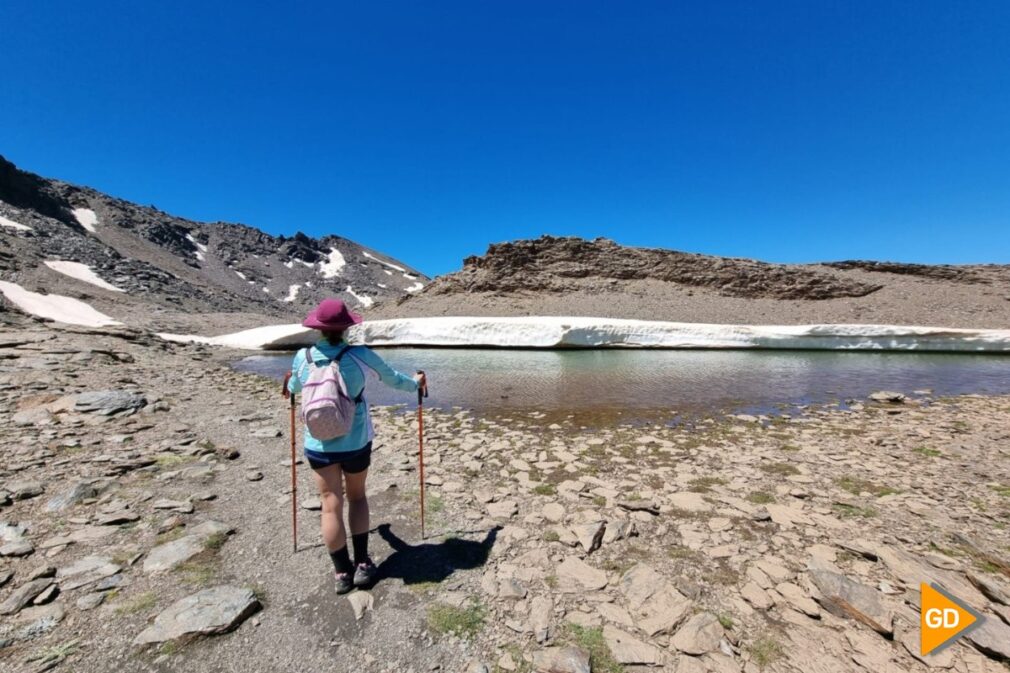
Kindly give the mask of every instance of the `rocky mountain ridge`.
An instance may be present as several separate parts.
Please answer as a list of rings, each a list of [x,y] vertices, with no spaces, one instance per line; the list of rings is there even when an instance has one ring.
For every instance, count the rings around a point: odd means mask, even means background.
[[[130,314],[140,304],[150,305],[157,311],[178,311],[187,313],[246,312],[292,319],[326,296],[340,296],[358,310],[366,310],[376,302],[420,290],[429,279],[420,272],[381,253],[334,234],[316,240],[300,232],[291,237],[274,236],[243,224],[196,222],[82,187],[28,173],[0,156],[0,271],[5,281],[16,283],[28,290],[65,295],[85,300],[114,317]]]

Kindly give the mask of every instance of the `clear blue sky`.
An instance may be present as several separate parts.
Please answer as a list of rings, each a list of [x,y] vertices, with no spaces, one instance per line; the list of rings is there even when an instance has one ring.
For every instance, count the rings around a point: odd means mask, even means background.
[[[593,2],[589,1],[329,2],[11,1],[0,6],[1,54],[0,152],[25,169],[79,183],[193,219],[240,221],[276,233],[341,234],[393,255],[431,274],[448,272],[492,242],[550,234],[610,237],[622,243],[782,261],[867,258],[930,262],[1010,262],[1010,1]]]

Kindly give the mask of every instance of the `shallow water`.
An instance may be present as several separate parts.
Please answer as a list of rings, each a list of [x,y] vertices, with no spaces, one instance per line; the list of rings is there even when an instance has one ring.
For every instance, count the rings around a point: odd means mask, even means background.
[[[861,399],[873,391],[885,389],[908,393],[929,388],[937,396],[972,393],[987,394],[1010,393],[1010,355],[806,351],[674,350],[512,350],[389,348],[376,351],[399,371],[427,370],[430,382],[430,397],[425,403],[442,407],[459,406],[481,412],[542,411],[552,417],[571,414],[577,417],[599,415],[632,417],[657,413],[669,418],[728,410],[764,411],[791,405]],[[235,368],[281,379],[289,368],[292,354],[251,356],[235,363]],[[414,396],[384,387],[371,375],[367,395],[372,404],[415,403]]]

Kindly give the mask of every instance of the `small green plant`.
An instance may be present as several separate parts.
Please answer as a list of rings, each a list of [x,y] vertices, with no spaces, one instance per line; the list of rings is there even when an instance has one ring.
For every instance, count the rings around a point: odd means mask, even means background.
[[[157,465],[162,468],[169,468],[190,462],[195,459],[188,456],[182,456],[174,454],[160,454],[154,459]]]
[[[623,673],[624,667],[615,660],[603,636],[602,628],[598,627],[589,628],[574,624],[570,624],[566,627],[563,639],[589,652],[590,656],[590,667],[593,673]]]
[[[550,542],[557,542],[560,540],[560,536],[558,532],[554,530],[546,530],[543,535],[543,540]]]
[[[779,641],[770,636],[766,635],[759,638],[751,645],[750,649],[751,657],[761,670],[781,659],[784,654],[783,647]]]
[[[852,494],[857,495],[864,492],[868,492],[877,497],[894,494],[900,492],[896,489],[879,485],[871,481],[852,476],[843,476],[835,481],[838,487]]]
[[[597,496],[592,497],[592,503],[598,507],[602,507],[606,505],[606,498],[602,496]]]
[[[183,535],[184,531],[183,526],[177,526],[156,536],[156,541],[158,545],[177,539]]]
[[[767,504],[775,502],[775,497],[770,493],[762,491],[756,491],[749,494],[748,493],[747,500],[755,504]]]
[[[1006,497],[1010,498],[1010,485],[1002,485],[993,485],[992,488],[996,493],[998,495],[1002,497]]]
[[[722,627],[727,630],[732,630],[734,626],[734,622],[731,616],[726,614],[719,614],[717,618]]]
[[[207,536],[204,540],[204,545],[205,549],[216,551],[222,547],[227,539],[227,534],[222,532],[216,532]]]
[[[925,457],[937,457],[942,455],[942,452],[937,449],[925,446],[921,446],[913,449],[913,451]]]
[[[791,444],[784,444],[779,447],[781,451],[790,452],[799,452],[801,447]]]
[[[438,634],[452,634],[465,639],[471,639],[483,629],[485,618],[485,609],[475,601],[465,607],[458,607],[436,602],[428,608],[427,621],[429,629]]]
[[[444,501],[441,497],[434,495],[430,495],[427,499],[426,507],[428,512],[433,514],[437,514],[443,511],[445,507]]]
[[[146,592],[137,595],[131,599],[120,604],[115,607],[116,613],[122,615],[146,612],[153,608],[157,601],[157,595],[153,592]]]
[[[60,644],[51,646],[38,651],[34,654],[27,658],[27,662],[40,662],[39,670],[48,670],[57,664],[76,652],[78,648],[79,639],[74,639]]]
[[[760,465],[760,469],[767,474],[779,476],[788,476],[800,474],[800,470],[790,463],[778,462],[776,463],[768,463]]]
[[[556,589],[558,585],[558,576],[551,574],[553,575],[547,575],[544,579],[545,584],[552,589]]]
[[[176,654],[181,650],[181,644],[177,641],[171,640],[163,643],[157,648],[160,655],[168,657],[174,656]]]
[[[702,477],[692,480],[689,484],[689,490],[693,492],[702,493],[706,493],[711,491],[713,486],[727,484],[724,480],[717,477]]]
[[[556,489],[554,485],[549,483],[542,483],[533,488],[533,492],[538,495],[547,496],[551,496],[556,494]]]
[[[210,584],[217,576],[217,568],[214,563],[208,560],[191,560],[178,565],[174,570],[183,577],[183,580],[189,584],[200,586],[204,586]]]

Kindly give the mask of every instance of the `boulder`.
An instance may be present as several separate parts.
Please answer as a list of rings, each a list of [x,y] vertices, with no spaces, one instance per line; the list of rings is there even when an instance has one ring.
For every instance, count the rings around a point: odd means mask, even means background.
[[[74,410],[81,413],[94,413],[106,416],[121,412],[135,411],[147,405],[147,399],[141,394],[133,392],[117,390],[104,390],[81,393],[75,399]]]
[[[559,582],[559,589],[565,593],[580,593],[584,591],[594,591],[604,588],[608,582],[605,572],[590,566],[577,557],[567,557],[562,563],[557,566],[556,572]]]
[[[189,534],[153,548],[149,553],[143,564],[143,572],[152,573],[168,571],[187,561],[207,549],[207,542],[212,536],[230,533],[234,529],[226,524],[214,521],[206,521],[193,528]]]
[[[570,646],[565,647],[551,647],[535,652],[533,658],[533,668],[536,673],[591,673],[589,653],[581,648]]]
[[[723,627],[715,615],[708,612],[703,612],[695,615],[686,621],[671,639],[671,645],[678,650],[687,654],[696,656],[717,650],[720,642],[724,635]]]
[[[824,569],[810,569],[810,578],[821,594],[817,599],[825,609],[837,616],[851,618],[864,624],[881,634],[889,637],[893,632],[893,613],[884,603],[879,592],[872,588],[849,579],[843,575]]]
[[[603,637],[613,657],[618,663],[627,664],[658,665],[661,661],[661,653],[657,648],[633,637],[634,636],[612,626],[608,625],[603,628]]]
[[[190,639],[198,636],[225,633],[235,628],[260,608],[260,604],[250,589],[224,585],[203,590],[175,602],[159,614],[152,625],[140,633],[133,642],[138,645]]]
[[[8,615],[15,614],[25,607],[50,586],[54,581],[50,578],[40,578],[25,583],[13,591],[0,605],[0,615]]]

